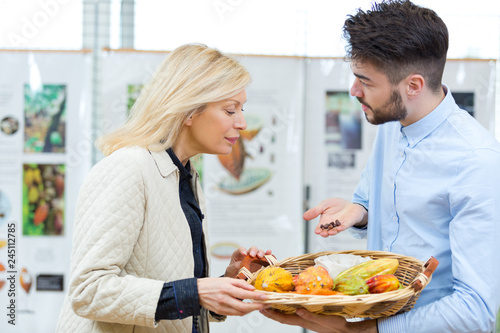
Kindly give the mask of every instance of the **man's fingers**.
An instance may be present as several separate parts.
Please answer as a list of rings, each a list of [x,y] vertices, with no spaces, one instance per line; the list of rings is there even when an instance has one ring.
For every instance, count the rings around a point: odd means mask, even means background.
[[[302,318],[301,318],[296,315],[287,315],[280,312],[269,309],[265,309],[265,310],[260,311],[263,315],[269,318],[284,324],[301,326],[299,325],[302,324]]]
[[[325,327],[323,327],[314,322],[308,321],[303,318],[298,316],[294,314],[288,315],[275,311],[268,309],[260,311],[263,315],[271,319],[279,322],[283,324],[298,326],[302,327],[315,332],[325,332]]]
[[[324,209],[322,205],[321,204],[323,203],[320,203],[320,204],[306,211],[303,215],[303,219],[309,221],[314,219],[323,213]]]
[[[313,219],[324,213],[327,209],[328,209],[333,207],[337,205],[335,204],[337,199],[333,198],[329,198],[331,199],[326,199],[322,201],[316,206],[310,209],[303,214],[303,218],[308,221]],[[340,208],[342,207],[337,207]],[[337,210],[339,209],[334,209]]]
[[[324,222],[320,220],[315,230],[315,233],[325,238],[331,236],[333,236],[339,233],[340,232],[345,230],[345,226],[343,225],[338,226],[330,229],[325,229],[321,228],[321,225],[330,223],[330,221],[328,222]],[[327,219],[325,218],[324,220],[326,221]]]
[[[307,311],[303,309],[298,309],[296,313],[297,315],[307,321],[313,322],[325,327],[332,326],[332,323],[334,323],[338,321],[340,322],[344,322],[346,320],[341,317],[335,316],[328,316],[315,314],[311,312]]]

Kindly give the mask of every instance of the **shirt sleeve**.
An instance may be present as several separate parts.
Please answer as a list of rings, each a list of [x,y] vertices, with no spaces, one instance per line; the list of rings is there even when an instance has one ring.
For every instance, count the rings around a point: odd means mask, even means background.
[[[371,167],[371,157],[361,174],[359,182],[354,192],[352,200],[353,203],[356,203],[364,207],[368,210],[369,206],[369,202],[370,184],[369,176]]]
[[[200,315],[200,309],[197,285],[197,278],[189,278],[187,279],[179,280],[167,283],[165,283],[161,292],[156,311],[155,318],[156,321],[182,319],[191,316],[196,316]]]
[[[397,315],[395,316],[383,318],[379,318],[377,321],[378,333],[403,333],[407,332],[405,326],[405,319],[404,315]]]
[[[369,188],[370,186],[368,173],[369,173],[368,169],[370,168],[370,163],[368,163],[360,176],[360,180],[357,186],[353,195],[352,202],[360,205],[364,207],[369,212]],[[353,227],[349,228],[349,232],[350,232],[352,236],[358,239],[365,239],[367,236],[367,224],[363,228],[359,228]]]
[[[448,190],[451,213],[453,217],[449,227],[449,236],[453,274],[450,283],[454,292],[434,302],[415,308],[410,311],[387,320],[379,320],[379,333],[403,333],[424,332],[431,333],[454,332],[490,332],[494,329],[496,313],[499,307],[500,285],[497,280],[500,275],[500,265],[495,264],[500,252],[500,224],[498,218],[500,211],[500,175],[497,170],[500,165],[500,155],[485,151],[476,151],[463,160],[455,178]],[[404,322],[405,329],[399,329],[396,322]],[[434,274],[439,274],[439,265]]]
[[[362,228],[352,227],[348,229],[352,236],[357,239],[366,239],[367,237],[367,226],[365,226]]]

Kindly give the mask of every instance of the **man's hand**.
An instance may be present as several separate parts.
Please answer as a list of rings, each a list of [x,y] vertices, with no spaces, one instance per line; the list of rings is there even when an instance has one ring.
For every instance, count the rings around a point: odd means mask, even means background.
[[[288,315],[275,311],[267,309],[260,312],[269,318],[284,324],[302,327],[315,332],[322,333],[377,333],[377,329],[376,320],[367,320],[359,322],[347,322],[343,317],[327,315],[320,315],[314,314],[304,309],[297,309],[296,314]]]
[[[349,228],[354,225],[359,226],[366,225],[368,218],[368,212],[361,205],[355,204],[343,199],[337,198],[332,198],[321,201],[317,206],[310,209],[304,213],[303,218],[309,221],[321,215],[318,225],[316,226],[315,233],[324,237],[332,236]],[[334,228],[328,230],[320,228],[321,226],[338,220],[341,224]]]

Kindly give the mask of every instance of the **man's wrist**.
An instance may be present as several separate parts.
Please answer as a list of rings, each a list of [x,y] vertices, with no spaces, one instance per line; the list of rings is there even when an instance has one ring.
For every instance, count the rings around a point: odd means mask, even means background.
[[[363,205],[359,203],[353,202],[353,204],[360,206],[364,210],[363,215],[364,213],[362,220],[353,226],[354,227],[360,229],[365,229],[367,228],[368,220],[367,213],[368,215],[368,209]]]
[[[346,331],[349,332],[377,333],[378,333],[378,329],[377,320],[372,319],[370,320],[363,320],[363,321],[347,323],[347,327]]]

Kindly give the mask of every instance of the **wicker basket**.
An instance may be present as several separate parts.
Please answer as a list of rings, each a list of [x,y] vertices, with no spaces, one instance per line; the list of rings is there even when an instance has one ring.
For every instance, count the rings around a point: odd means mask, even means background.
[[[308,267],[315,265],[314,259],[321,256],[335,254],[350,254],[362,256],[368,256],[373,259],[390,258],[395,258],[399,260],[399,267],[395,274],[404,288],[397,290],[379,294],[371,294],[350,296],[346,295],[303,295],[291,293],[282,293],[259,291],[268,294],[268,299],[261,302],[270,304],[273,309],[289,314],[295,313],[298,308],[304,308],[309,311],[318,314],[342,316],[348,318],[376,318],[385,317],[408,311],[413,307],[420,294],[421,290],[430,282],[432,274],[437,266],[439,261],[432,257],[425,263],[415,258],[382,251],[327,251],[288,258],[278,262],[273,256],[266,256],[266,261],[253,258],[244,260],[238,276],[253,284],[258,273],[268,265],[281,267],[289,271],[295,276]],[[261,268],[256,270],[256,266]]]

